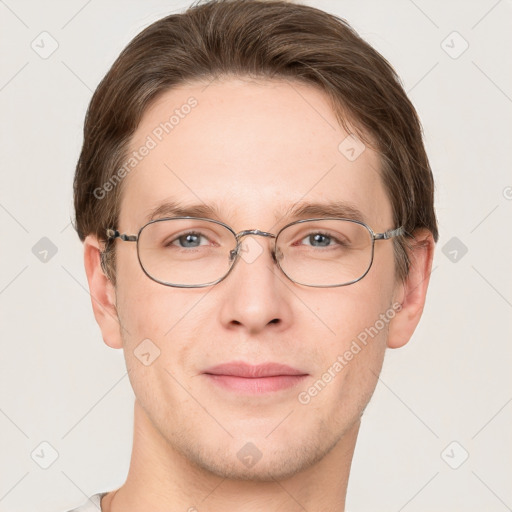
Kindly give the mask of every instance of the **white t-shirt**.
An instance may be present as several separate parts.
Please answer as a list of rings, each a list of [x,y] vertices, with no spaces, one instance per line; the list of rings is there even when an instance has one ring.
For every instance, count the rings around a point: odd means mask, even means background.
[[[100,503],[102,497],[109,493],[107,492],[104,492],[93,495],[83,505],[77,508],[71,510],[68,512],[101,512],[101,508]],[[345,511],[348,512],[350,511]]]
[[[102,492],[92,496],[82,505],[69,511],[70,512],[101,512],[101,507],[100,502],[102,497],[109,493],[107,492]]]

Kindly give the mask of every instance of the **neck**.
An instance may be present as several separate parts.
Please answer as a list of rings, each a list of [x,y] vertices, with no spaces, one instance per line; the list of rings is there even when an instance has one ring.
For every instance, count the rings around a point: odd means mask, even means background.
[[[225,479],[193,464],[185,456],[174,449],[155,428],[140,405],[135,400],[134,429],[134,440],[129,472],[125,484],[116,491],[105,496],[101,504],[103,512],[142,512],[148,510],[165,510],[169,512],[219,512],[253,512],[263,510],[285,512],[296,511],[298,506],[310,512],[343,512],[350,468],[360,423],[355,424],[321,460],[284,480],[258,481]]]

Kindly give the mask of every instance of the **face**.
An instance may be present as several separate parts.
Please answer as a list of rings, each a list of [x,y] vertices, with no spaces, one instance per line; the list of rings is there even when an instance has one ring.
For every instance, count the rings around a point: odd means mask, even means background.
[[[264,252],[239,260],[227,278],[212,287],[187,289],[164,286],[147,278],[138,262],[135,243],[117,241],[117,273],[116,302],[126,363],[137,400],[170,449],[177,451],[199,466],[223,477],[251,479],[283,478],[308,467],[325,456],[348,432],[354,429],[374,389],[382,361],[397,288],[394,273],[392,241],[376,242],[373,266],[363,280],[345,287],[319,288],[301,286],[285,278],[271,257],[272,238],[255,237],[251,243],[246,240],[247,255],[261,247]],[[146,112],[131,142],[132,151],[147,143],[149,135],[156,144],[124,179],[118,231],[135,235],[152,210],[168,200],[186,206],[201,204],[215,205],[219,219],[235,230],[256,229],[274,233],[294,219],[285,212],[296,204],[342,202],[357,207],[375,233],[393,228],[391,207],[380,179],[380,158],[368,146],[354,161],[338,148],[347,136],[322,93],[309,86],[294,83],[229,79],[180,87],[164,94]],[[276,363],[292,367],[299,376],[254,380],[214,376],[206,371],[215,366],[232,362],[254,365]],[[157,359],[146,365],[137,356],[143,346]],[[169,134],[161,127],[179,109]],[[196,101],[192,108],[182,108],[192,96]]]

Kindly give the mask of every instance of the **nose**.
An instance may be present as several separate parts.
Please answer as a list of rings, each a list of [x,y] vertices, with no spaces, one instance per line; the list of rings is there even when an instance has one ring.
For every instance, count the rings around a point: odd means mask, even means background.
[[[292,315],[289,285],[285,282],[287,277],[282,275],[276,264],[276,256],[273,252],[275,236],[255,230],[245,232],[236,255],[237,259],[229,275],[221,282],[216,285],[222,295],[219,299],[221,303],[220,316],[221,321],[226,327],[244,329],[251,335],[270,327],[274,329],[283,329],[290,324]],[[256,236],[261,233],[264,237]]]

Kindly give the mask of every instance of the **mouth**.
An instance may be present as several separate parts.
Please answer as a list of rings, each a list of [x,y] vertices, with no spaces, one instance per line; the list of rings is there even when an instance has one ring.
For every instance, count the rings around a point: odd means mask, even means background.
[[[209,368],[202,373],[214,384],[231,391],[241,393],[257,394],[274,392],[295,387],[307,377],[307,373],[287,365],[276,363],[267,363],[259,365],[252,365],[238,361],[228,363],[219,365]]]

